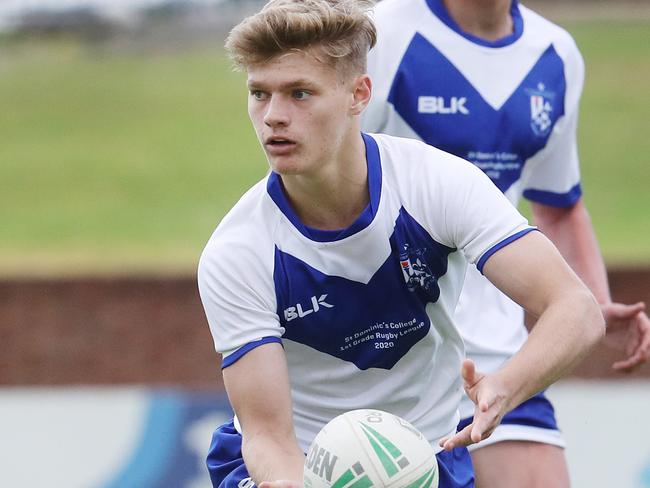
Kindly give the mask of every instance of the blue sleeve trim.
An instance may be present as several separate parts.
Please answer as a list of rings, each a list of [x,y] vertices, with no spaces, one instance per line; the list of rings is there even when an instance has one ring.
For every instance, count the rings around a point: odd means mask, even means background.
[[[527,199],[531,201],[559,208],[565,208],[573,206],[582,196],[582,190],[579,182],[566,193],[556,193],[548,191],[530,189],[523,191],[523,196]]]
[[[249,352],[254,349],[262,345],[270,343],[281,343],[281,338],[277,337],[264,337],[264,338],[247,344],[241,347],[227,357],[223,359],[221,368],[223,369],[233,364],[242,357]]]
[[[500,249],[504,247],[527,234],[538,229],[532,227],[523,230],[512,235],[496,244],[485,252],[479,260],[476,265],[479,271],[483,274],[483,268],[488,259],[496,252]]]

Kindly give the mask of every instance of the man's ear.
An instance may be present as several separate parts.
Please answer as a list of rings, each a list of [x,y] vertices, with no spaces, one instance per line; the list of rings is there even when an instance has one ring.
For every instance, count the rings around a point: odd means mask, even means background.
[[[360,115],[370,101],[372,90],[372,83],[368,74],[363,74],[356,78],[353,83],[353,102],[350,109],[352,115]]]

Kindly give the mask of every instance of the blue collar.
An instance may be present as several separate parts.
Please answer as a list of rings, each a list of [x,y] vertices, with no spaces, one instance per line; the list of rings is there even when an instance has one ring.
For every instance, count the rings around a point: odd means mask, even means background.
[[[305,237],[318,242],[330,242],[340,240],[352,235],[366,228],[372,221],[377,212],[381,196],[382,176],[381,165],[378,146],[374,139],[366,134],[362,133],[366,152],[366,159],[368,171],[368,183],[370,198],[370,202],[353,223],[346,228],[337,230],[323,230],[311,228],[303,224],[295,213],[285,195],[280,176],[272,171],[267,181],[267,192],[281,211],[290,221]]]
[[[449,14],[442,1],[443,0],[426,0],[426,2],[432,12],[444,23],[451,29],[468,40],[476,44],[487,47],[495,48],[504,47],[512,44],[520,38],[523,33],[524,26],[522,17],[518,5],[518,0],[512,0],[510,12],[512,17],[514,26],[513,33],[494,41],[488,41],[473,35],[462,30]]]

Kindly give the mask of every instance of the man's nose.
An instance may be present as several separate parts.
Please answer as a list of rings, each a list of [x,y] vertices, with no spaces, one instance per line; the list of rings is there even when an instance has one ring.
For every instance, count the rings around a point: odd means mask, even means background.
[[[279,96],[271,96],[266,108],[266,112],[264,116],[264,122],[268,127],[283,126],[287,126],[290,120],[288,103]]]

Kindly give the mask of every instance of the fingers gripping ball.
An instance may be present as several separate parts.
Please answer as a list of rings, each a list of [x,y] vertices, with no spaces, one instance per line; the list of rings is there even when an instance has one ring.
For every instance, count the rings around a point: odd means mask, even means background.
[[[345,413],[335,418],[322,428],[310,446],[304,468],[304,488],[438,488],[438,468],[434,450],[424,436],[408,422],[392,414],[377,410],[353,410]]]

